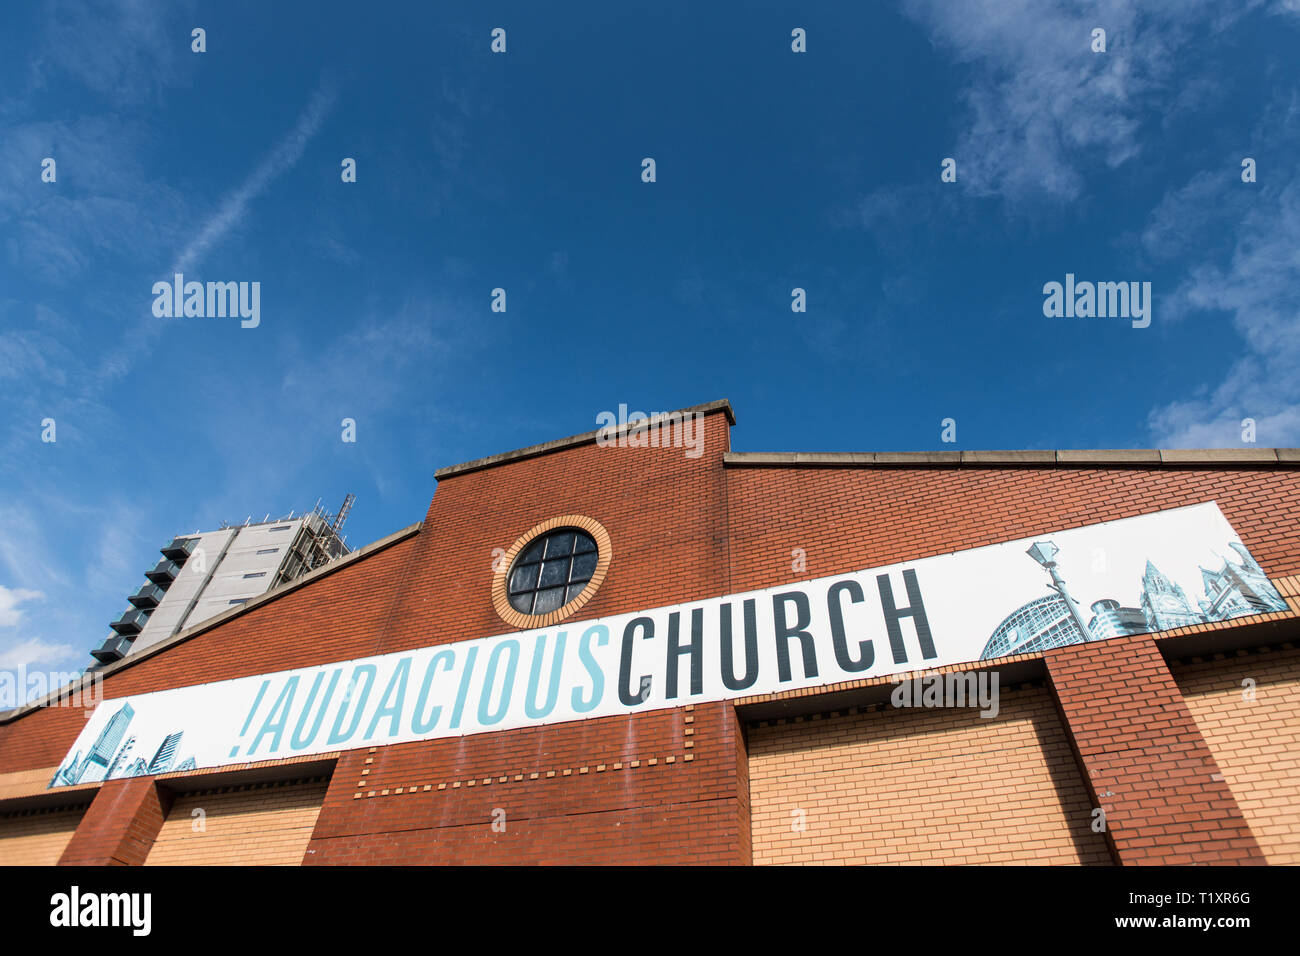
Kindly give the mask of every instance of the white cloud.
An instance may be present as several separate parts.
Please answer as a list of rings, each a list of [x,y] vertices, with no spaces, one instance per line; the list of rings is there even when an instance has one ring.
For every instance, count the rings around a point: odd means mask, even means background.
[[[953,149],[965,193],[1002,198],[1012,207],[1035,200],[1056,203],[1079,200],[1093,169],[1118,167],[1144,153],[1144,134],[1177,112],[1193,108],[1214,88],[1183,81],[1189,56],[1202,66],[1206,42],[1255,10],[1282,15],[1300,14],[1300,0],[1248,0],[1227,6],[1207,0],[1157,0],[1139,5],[1110,0],[1088,7],[1065,0],[986,0],[957,4],[942,0],[904,0],[904,10],[927,30],[933,43],[969,70],[961,95],[967,109]],[[1254,185],[1240,183],[1239,155],[1171,190],[1152,212],[1140,239],[1147,258],[1168,265],[1187,264],[1182,282],[1161,300],[1161,314],[1172,320],[1193,312],[1226,314],[1242,340],[1242,349],[1221,379],[1151,411],[1147,422],[1157,443],[1165,447],[1241,447],[1243,418],[1255,420],[1257,443],[1264,446],[1300,445],[1300,166],[1280,168],[1279,158],[1298,154],[1297,107],[1294,99],[1268,105],[1251,141],[1266,145],[1274,167]],[[887,224],[908,207],[906,192],[883,190],[865,197],[856,212],[865,226]],[[1094,55],[1089,44],[1095,26],[1107,30],[1107,53]]]
[[[44,595],[39,591],[19,588],[13,589],[0,585],[0,627],[17,627],[21,622],[24,611],[18,607],[24,602],[43,599]]]
[[[997,195],[1014,202],[1031,199],[1071,201],[1083,192],[1086,169],[1100,162],[1113,169],[1140,154],[1142,123],[1166,108],[1171,81],[1194,25],[1220,31],[1263,0],[1240,0],[1226,15],[1213,0],[1163,0],[1136,5],[1118,0],[1105,0],[1084,11],[1079,4],[1062,0],[978,0],[956,4],[948,0],[905,0],[904,11],[927,29],[933,43],[971,70],[961,95],[968,111],[952,151],[965,190],[975,195]],[[1096,26],[1107,30],[1107,53],[1091,52],[1091,34]],[[1155,93],[1162,93],[1161,110],[1151,109]]]
[[[392,310],[374,308],[349,330],[320,350],[288,361],[282,383],[284,398],[300,402],[303,410],[319,407],[321,383],[329,383],[330,402],[361,412],[371,412],[396,405],[411,383],[406,376],[428,377],[439,359],[449,357],[448,339],[469,322],[466,309],[426,297],[414,297]]]
[[[24,504],[13,501],[0,504],[0,572],[11,581],[20,583],[61,584],[67,581],[66,575],[49,550],[48,543],[50,535],[48,516],[60,517],[59,511],[46,511],[43,504]]]
[[[1257,444],[1274,447],[1300,446],[1300,165],[1287,174],[1277,173],[1284,186],[1255,185],[1259,191],[1253,206],[1235,230],[1225,225],[1232,239],[1232,251],[1225,264],[1207,260],[1194,267],[1176,296],[1179,309],[1227,313],[1243,341],[1242,351],[1222,381],[1201,395],[1174,401],[1153,410],[1148,420],[1155,440],[1163,447],[1233,447],[1242,445],[1242,419],[1255,419]]]
[[[50,643],[37,638],[32,638],[0,648],[0,670],[11,671],[37,671],[56,672],[64,669],[59,665],[66,665],[70,656],[84,656],[84,653],[67,644]]]
[[[178,58],[189,53],[189,32],[164,23],[163,16],[182,16],[183,10],[162,8],[149,0],[102,0],[96,3],[66,0],[46,6],[45,38],[40,55],[34,59],[33,73],[43,85],[45,74],[52,66],[73,76],[94,92],[115,101],[151,98],[175,79]]]
[[[94,262],[106,260],[126,266],[162,254],[184,214],[184,203],[172,188],[151,178],[141,162],[156,137],[145,123],[117,114],[100,117],[82,117],[66,120],[43,120],[0,127],[0,137],[5,141],[7,161],[0,166],[0,216],[7,259],[21,272],[58,285],[76,278]],[[46,157],[56,160],[57,184],[41,182],[42,162]]]
[[[1149,215],[1141,236],[1142,247],[1153,259],[1168,261],[1191,257],[1204,258],[1207,248],[1231,244],[1231,233],[1222,228],[1225,220],[1231,221],[1227,213],[1238,219],[1247,212],[1253,197],[1247,190],[1234,188],[1234,184],[1241,185],[1229,157],[1222,168],[1198,173],[1182,186],[1167,192]]]
[[[1170,298],[1164,313],[1174,317],[1194,312],[1227,315],[1243,344],[1221,381],[1204,384],[1194,395],[1169,401],[1149,412],[1148,423],[1155,442],[1162,447],[1242,447],[1242,419],[1254,419],[1257,445],[1264,447],[1300,447],[1300,159],[1300,93],[1288,91],[1277,94],[1262,111],[1249,140],[1266,145],[1267,164],[1255,184],[1240,181],[1239,155],[1225,156],[1221,169],[1193,176],[1185,185],[1170,191],[1152,213],[1141,238],[1144,251],[1158,259],[1192,257],[1185,278]]]
[[[29,609],[20,605],[43,600],[45,596],[41,591],[0,586],[0,672],[16,680],[8,683],[3,693],[17,692],[17,704],[27,697],[29,692],[40,692],[48,688],[39,682],[31,686],[23,675],[33,673],[71,675],[69,668],[78,669],[75,663],[84,658],[84,654],[68,644],[49,642],[38,636],[29,636],[15,631],[26,627],[25,614]],[[0,701],[0,708],[8,704]]]
[[[121,500],[100,503],[93,514],[84,524],[88,538],[92,529],[98,529],[98,541],[92,546],[87,542],[86,562],[83,577],[85,587],[92,595],[117,596],[124,601],[127,587],[133,582],[142,578],[147,561],[158,556],[138,530],[148,526],[148,510]]]

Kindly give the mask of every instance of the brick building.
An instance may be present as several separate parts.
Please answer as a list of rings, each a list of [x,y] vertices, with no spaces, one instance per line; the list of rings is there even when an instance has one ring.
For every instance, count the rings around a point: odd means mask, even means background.
[[[767,454],[730,452],[731,406],[719,401],[684,411],[702,423],[697,447],[612,447],[595,432],[444,469],[425,519],[240,607],[103,669],[104,708],[115,699],[596,619],[905,562],[1213,501],[1285,600],[1285,609],[1221,620],[943,665],[938,671],[998,672],[1001,708],[992,720],[967,707],[897,709],[890,693],[910,672],[511,729],[50,787],[87,723],[87,709],[51,698],[7,714],[0,725],[0,858],[9,863],[854,863],[1300,863],[1300,454],[1296,450]],[[588,532],[590,561],[570,539],[566,578],[553,602],[527,557],[536,539],[562,527]],[[1112,626],[1141,611],[1100,600],[1094,607]],[[513,584],[519,566],[534,576],[531,590]],[[172,734],[167,758],[185,750]]]

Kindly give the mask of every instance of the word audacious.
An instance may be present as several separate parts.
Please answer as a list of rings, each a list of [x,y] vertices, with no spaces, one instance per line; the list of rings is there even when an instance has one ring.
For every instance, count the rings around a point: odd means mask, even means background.
[[[830,671],[843,680],[871,669],[876,662],[875,640],[848,635],[879,632],[886,635],[893,665],[936,658],[915,571],[903,571],[909,606],[896,607],[890,576],[878,575],[875,627],[866,617],[867,592],[854,577],[837,579],[824,588],[776,591],[766,598],[704,604],[637,615],[614,627],[604,622],[451,645],[262,680],[242,723],[239,745],[229,755],[252,759],[357,746],[378,740],[409,739],[469,733],[737,695],[794,686]],[[919,653],[910,658],[901,622],[912,619]],[[829,639],[829,654],[820,654],[812,628],[815,615]],[[820,614],[814,615],[813,600],[821,601]]]

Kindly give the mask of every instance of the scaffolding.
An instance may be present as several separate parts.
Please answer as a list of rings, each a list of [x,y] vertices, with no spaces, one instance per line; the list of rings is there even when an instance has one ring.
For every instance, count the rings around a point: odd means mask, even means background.
[[[289,555],[282,564],[276,578],[276,585],[293,580],[322,566],[347,553],[346,536],[339,534],[355,500],[355,494],[348,493],[337,512],[331,513],[323,510],[319,498],[315,507],[307,514],[289,550]]]
[[[340,533],[356,498],[355,494],[348,492],[337,512],[330,512],[323,507],[319,498],[311,511],[300,513],[292,510],[289,514],[275,517],[268,513],[259,521],[253,521],[250,514],[239,526],[223,521],[218,530],[224,530],[234,527],[244,528],[287,521],[301,520],[302,524],[285,560],[276,575],[274,586],[290,581],[348,553],[345,536]]]

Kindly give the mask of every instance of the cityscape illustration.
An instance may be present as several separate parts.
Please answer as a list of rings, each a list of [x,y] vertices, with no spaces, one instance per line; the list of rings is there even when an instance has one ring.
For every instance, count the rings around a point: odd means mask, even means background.
[[[1050,574],[1052,593],[1030,601],[1008,615],[993,631],[981,655],[982,660],[1133,634],[1148,633],[1287,609],[1285,601],[1241,542],[1229,543],[1240,559],[1238,563],[1222,557],[1223,567],[1216,571],[1200,568],[1205,597],[1193,603],[1182,586],[1172,581],[1148,559],[1142,581],[1142,592],[1138,607],[1124,607],[1112,599],[1099,599],[1090,605],[1091,616],[1087,620],[1077,600],[1071,595],[1057,567],[1058,548],[1049,540],[1037,542],[1025,552]]]
[[[127,730],[136,713],[128,701],[109,720],[104,729],[84,756],[78,751],[60,768],[51,782],[50,786],[67,786],[102,780],[159,774],[171,771],[183,771],[197,768],[195,759],[191,756],[177,763],[175,758],[184,732],[179,731],[167,734],[151,758],[134,754],[137,736],[127,736]]]

